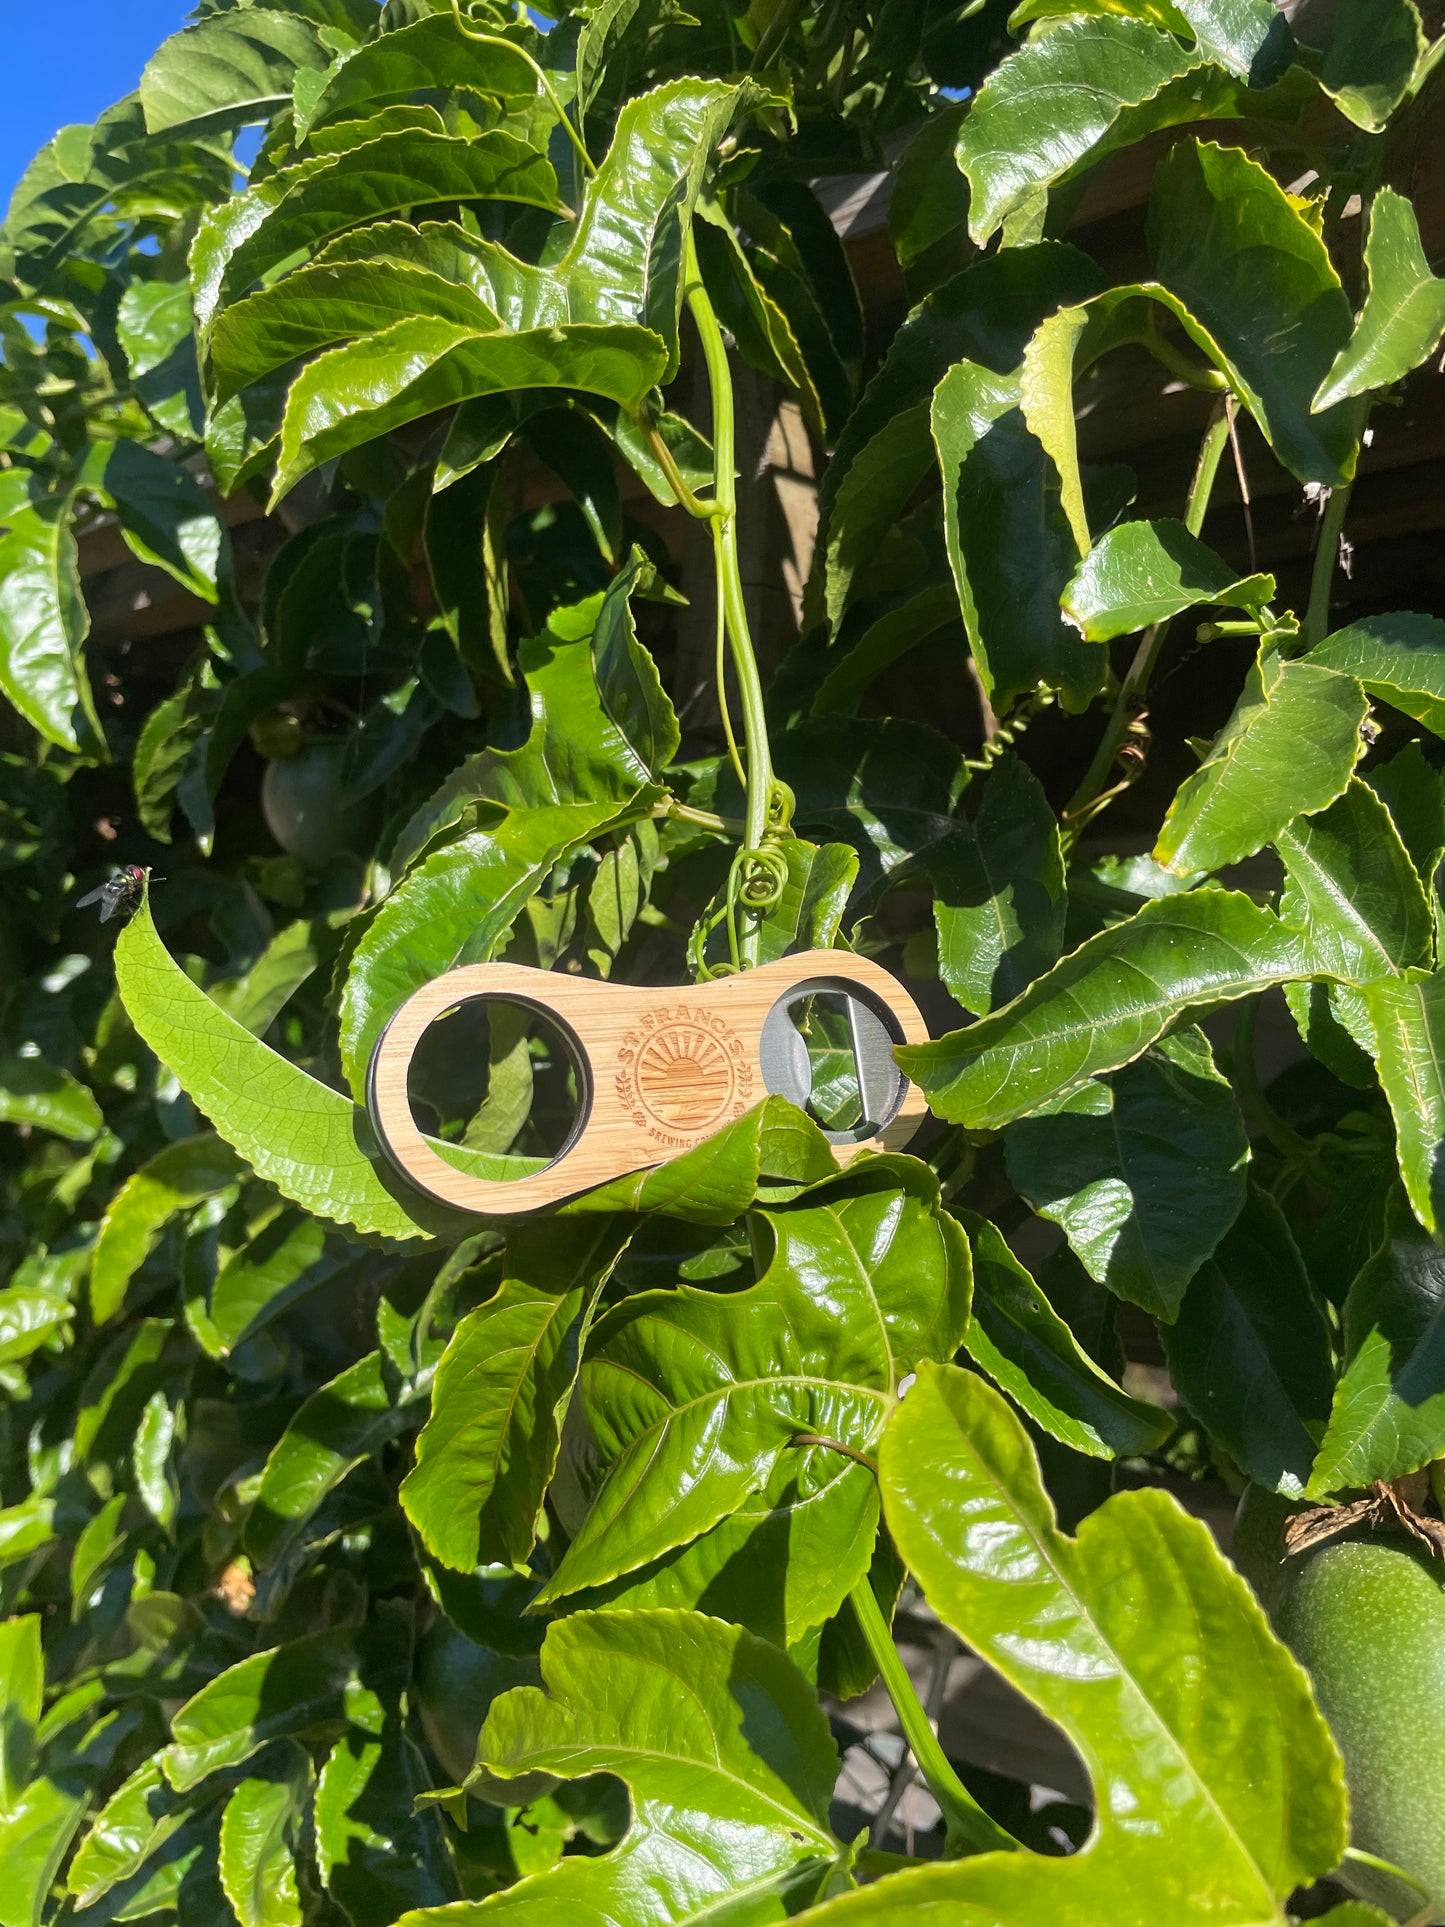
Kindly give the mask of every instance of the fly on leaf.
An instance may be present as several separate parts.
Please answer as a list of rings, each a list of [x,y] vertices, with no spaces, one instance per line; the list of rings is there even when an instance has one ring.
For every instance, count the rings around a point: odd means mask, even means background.
[[[99,886],[78,900],[75,907],[80,909],[100,902],[100,919],[103,923],[138,901],[144,890],[146,872],[139,866],[133,864],[125,866]]]

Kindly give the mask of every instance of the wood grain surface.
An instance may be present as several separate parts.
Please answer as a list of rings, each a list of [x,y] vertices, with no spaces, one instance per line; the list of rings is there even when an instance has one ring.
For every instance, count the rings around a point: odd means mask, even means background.
[[[928,1031],[909,993],[878,964],[847,952],[816,949],[697,987],[637,988],[500,963],[466,966],[446,973],[417,990],[397,1011],[378,1041],[369,1073],[369,1109],[380,1140],[394,1166],[423,1193],[455,1207],[485,1215],[511,1215],[545,1207],[628,1173],[652,1167],[693,1148],[768,1096],[762,1050],[764,1027],[775,1006],[802,984],[823,993],[850,993],[902,1042],[926,1042]],[[545,1169],[513,1179],[487,1179],[456,1167],[420,1129],[413,1114],[407,1081],[412,1059],[428,1026],[465,1002],[491,998],[518,1004],[553,1021],[566,1039],[578,1070],[580,1105],[571,1140]],[[833,1146],[841,1164],[863,1149],[899,1149],[910,1140],[927,1110],[922,1095],[900,1072],[896,1103],[875,1134]]]

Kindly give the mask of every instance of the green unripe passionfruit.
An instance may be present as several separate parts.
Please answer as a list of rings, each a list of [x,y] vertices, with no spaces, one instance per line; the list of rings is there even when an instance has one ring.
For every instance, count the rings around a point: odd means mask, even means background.
[[[294,755],[267,763],[260,800],[267,826],[282,849],[315,871],[337,856],[347,852],[365,855],[376,826],[376,798],[348,805],[343,802],[345,741],[341,739],[313,743]]]
[[[478,1735],[494,1699],[518,1685],[538,1683],[540,1675],[536,1661],[503,1657],[473,1643],[443,1618],[437,1621],[421,1642],[415,1690],[416,1703],[426,1738],[444,1769],[458,1785],[474,1765]]]
[[[1445,1918],[1445,1567],[1425,1553],[1397,1543],[1344,1541],[1289,1562],[1275,1611],[1276,1628],[1310,1673],[1319,1702],[1343,1755],[1350,1792],[1353,1844],[1406,1870],[1430,1892],[1440,1918]],[[1420,1897],[1397,1881],[1350,1861],[1344,1875],[1359,1894],[1407,1919],[1420,1910]]]

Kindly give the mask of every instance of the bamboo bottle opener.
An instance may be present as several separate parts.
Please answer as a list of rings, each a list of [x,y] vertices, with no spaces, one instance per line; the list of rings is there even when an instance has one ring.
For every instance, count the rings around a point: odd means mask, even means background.
[[[369,1112],[388,1159],[415,1187],[443,1203],[485,1216],[535,1210],[687,1152],[771,1093],[806,1107],[812,1093],[812,1065],[791,1013],[814,994],[830,994],[845,1002],[862,1118],[852,1130],[826,1132],[841,1162],[864,1150],[898,1150],[911,1139],[926,1111],[925,1099],[892,1059],[895,1044],[927,1042],[928,1030],[913,1000],[893,976],[866,958],[840,951],[815,949],[693,988],[636,988],[499,963],[462,966],[426,983],[399,1008],[378,1040],[369,1069]],[[561,1034],[574,1068],[580,1104],[567,1142],[547,1167],[518,1179],[487,1180],[450,1164],[415,1122],[407,1087],[411,1060],[430,1024],[465,1003],[486,998],[520,1005],[550,1019]]]

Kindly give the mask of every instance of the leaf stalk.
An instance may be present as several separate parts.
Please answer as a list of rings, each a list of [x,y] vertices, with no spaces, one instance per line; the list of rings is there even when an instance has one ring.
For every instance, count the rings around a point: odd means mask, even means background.
[[[946,1850],[955,1855],[1020,1850],[1020,1843],[988,1815],[964,1786],[945,1754],[898,1652],[866,1575],[848,1594],[861,1630],[891,1699],[910,1750],[945,1818]]]
[[[1304,626],[1304,639],[1310,647],[1323,640],[1329,629],[1330,594],[1341,545],[1341,536],[1353,486],[1352,480],[1329,492],[1321,520],[1313,559],[1309,595]]]

